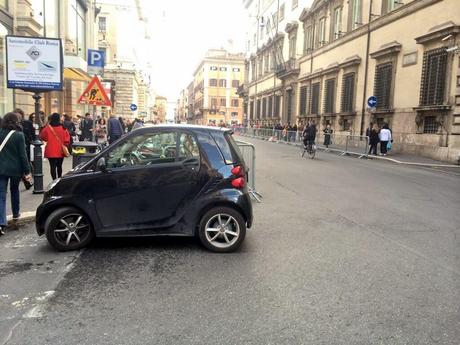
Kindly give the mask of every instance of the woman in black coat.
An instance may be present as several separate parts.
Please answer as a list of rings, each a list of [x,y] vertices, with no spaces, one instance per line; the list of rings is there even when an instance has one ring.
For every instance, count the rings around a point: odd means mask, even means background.
[[[377,125],[378,124],[374,124],[372,129],[369,134],[369,146],[370,144],[369,154],[377,155],[377,146],[380,140],[379,139],[379,129]]]

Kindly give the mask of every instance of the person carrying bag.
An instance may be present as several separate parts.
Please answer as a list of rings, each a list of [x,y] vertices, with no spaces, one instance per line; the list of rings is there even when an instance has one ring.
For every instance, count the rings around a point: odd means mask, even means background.
[[[15,113],[8,113],[3,118],[0,130],[0,236],[4,234],[4,229],[13,230],[17,230],[18,226],[17,221],[20,216],[20,199],[19,184],[23,176],[29,183],[32,179],[30,172],[30,166],[27,158],[25,140],[24,136],[21,130],[19,116]],[[11,206],[13,214],[13,219],[11,223],[7,225],[6,208],[6,198],[8,183],[10,184],[11,202]]]
[[[70,155],[68,148],[70,141],[70,133],[64,128],[60,122],[60,115],[57,113],[53,113],[50,117],[49,125],[44,128],[40,134],[40,138],[47,143],[45,150],[44,155],[48,160],[50,165],[51,175],[53,180],[62,176],[62,166],[64,158]]]

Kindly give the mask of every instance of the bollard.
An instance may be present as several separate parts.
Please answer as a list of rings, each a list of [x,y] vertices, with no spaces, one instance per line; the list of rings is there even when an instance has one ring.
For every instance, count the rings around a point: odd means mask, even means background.
[[[43,186],[43,164],[42,149],[41,147],[43,143],[38,139],[34,141],[33,140],[32,145],[34,145],[34,158],[33,165],[34,169],[33,174],[34,185],[33,194],[42,194],[44,193]]]

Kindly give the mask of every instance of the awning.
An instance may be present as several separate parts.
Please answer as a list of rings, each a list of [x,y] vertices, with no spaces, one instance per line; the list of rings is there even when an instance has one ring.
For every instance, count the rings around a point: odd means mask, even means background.
[[[63,72],[64,79],[78,81],[88,82],[92,79],[90,77],[83,72],[80,71],[74,68],[64,68],[64,74]]]

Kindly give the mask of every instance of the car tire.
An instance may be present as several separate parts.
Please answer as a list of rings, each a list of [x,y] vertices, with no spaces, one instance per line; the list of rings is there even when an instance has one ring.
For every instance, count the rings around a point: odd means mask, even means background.
[[[52,212],[47,218],[45,225],[45,234],[48,241],[51,246],[60,251],[69,251],[81,249],[90,243],[94,236],[94,231],[92,225],[88,216],[78,209],[71,207],[62,207]]]
[[[205,247],[211,251],[221,253],[234,251],[239,248],[245,237],[246,233],[246,224],[243,217],[239,211],[229,207],[217,207],[210,210],[203,215],[200,221],[198,234],[201,242]]]

